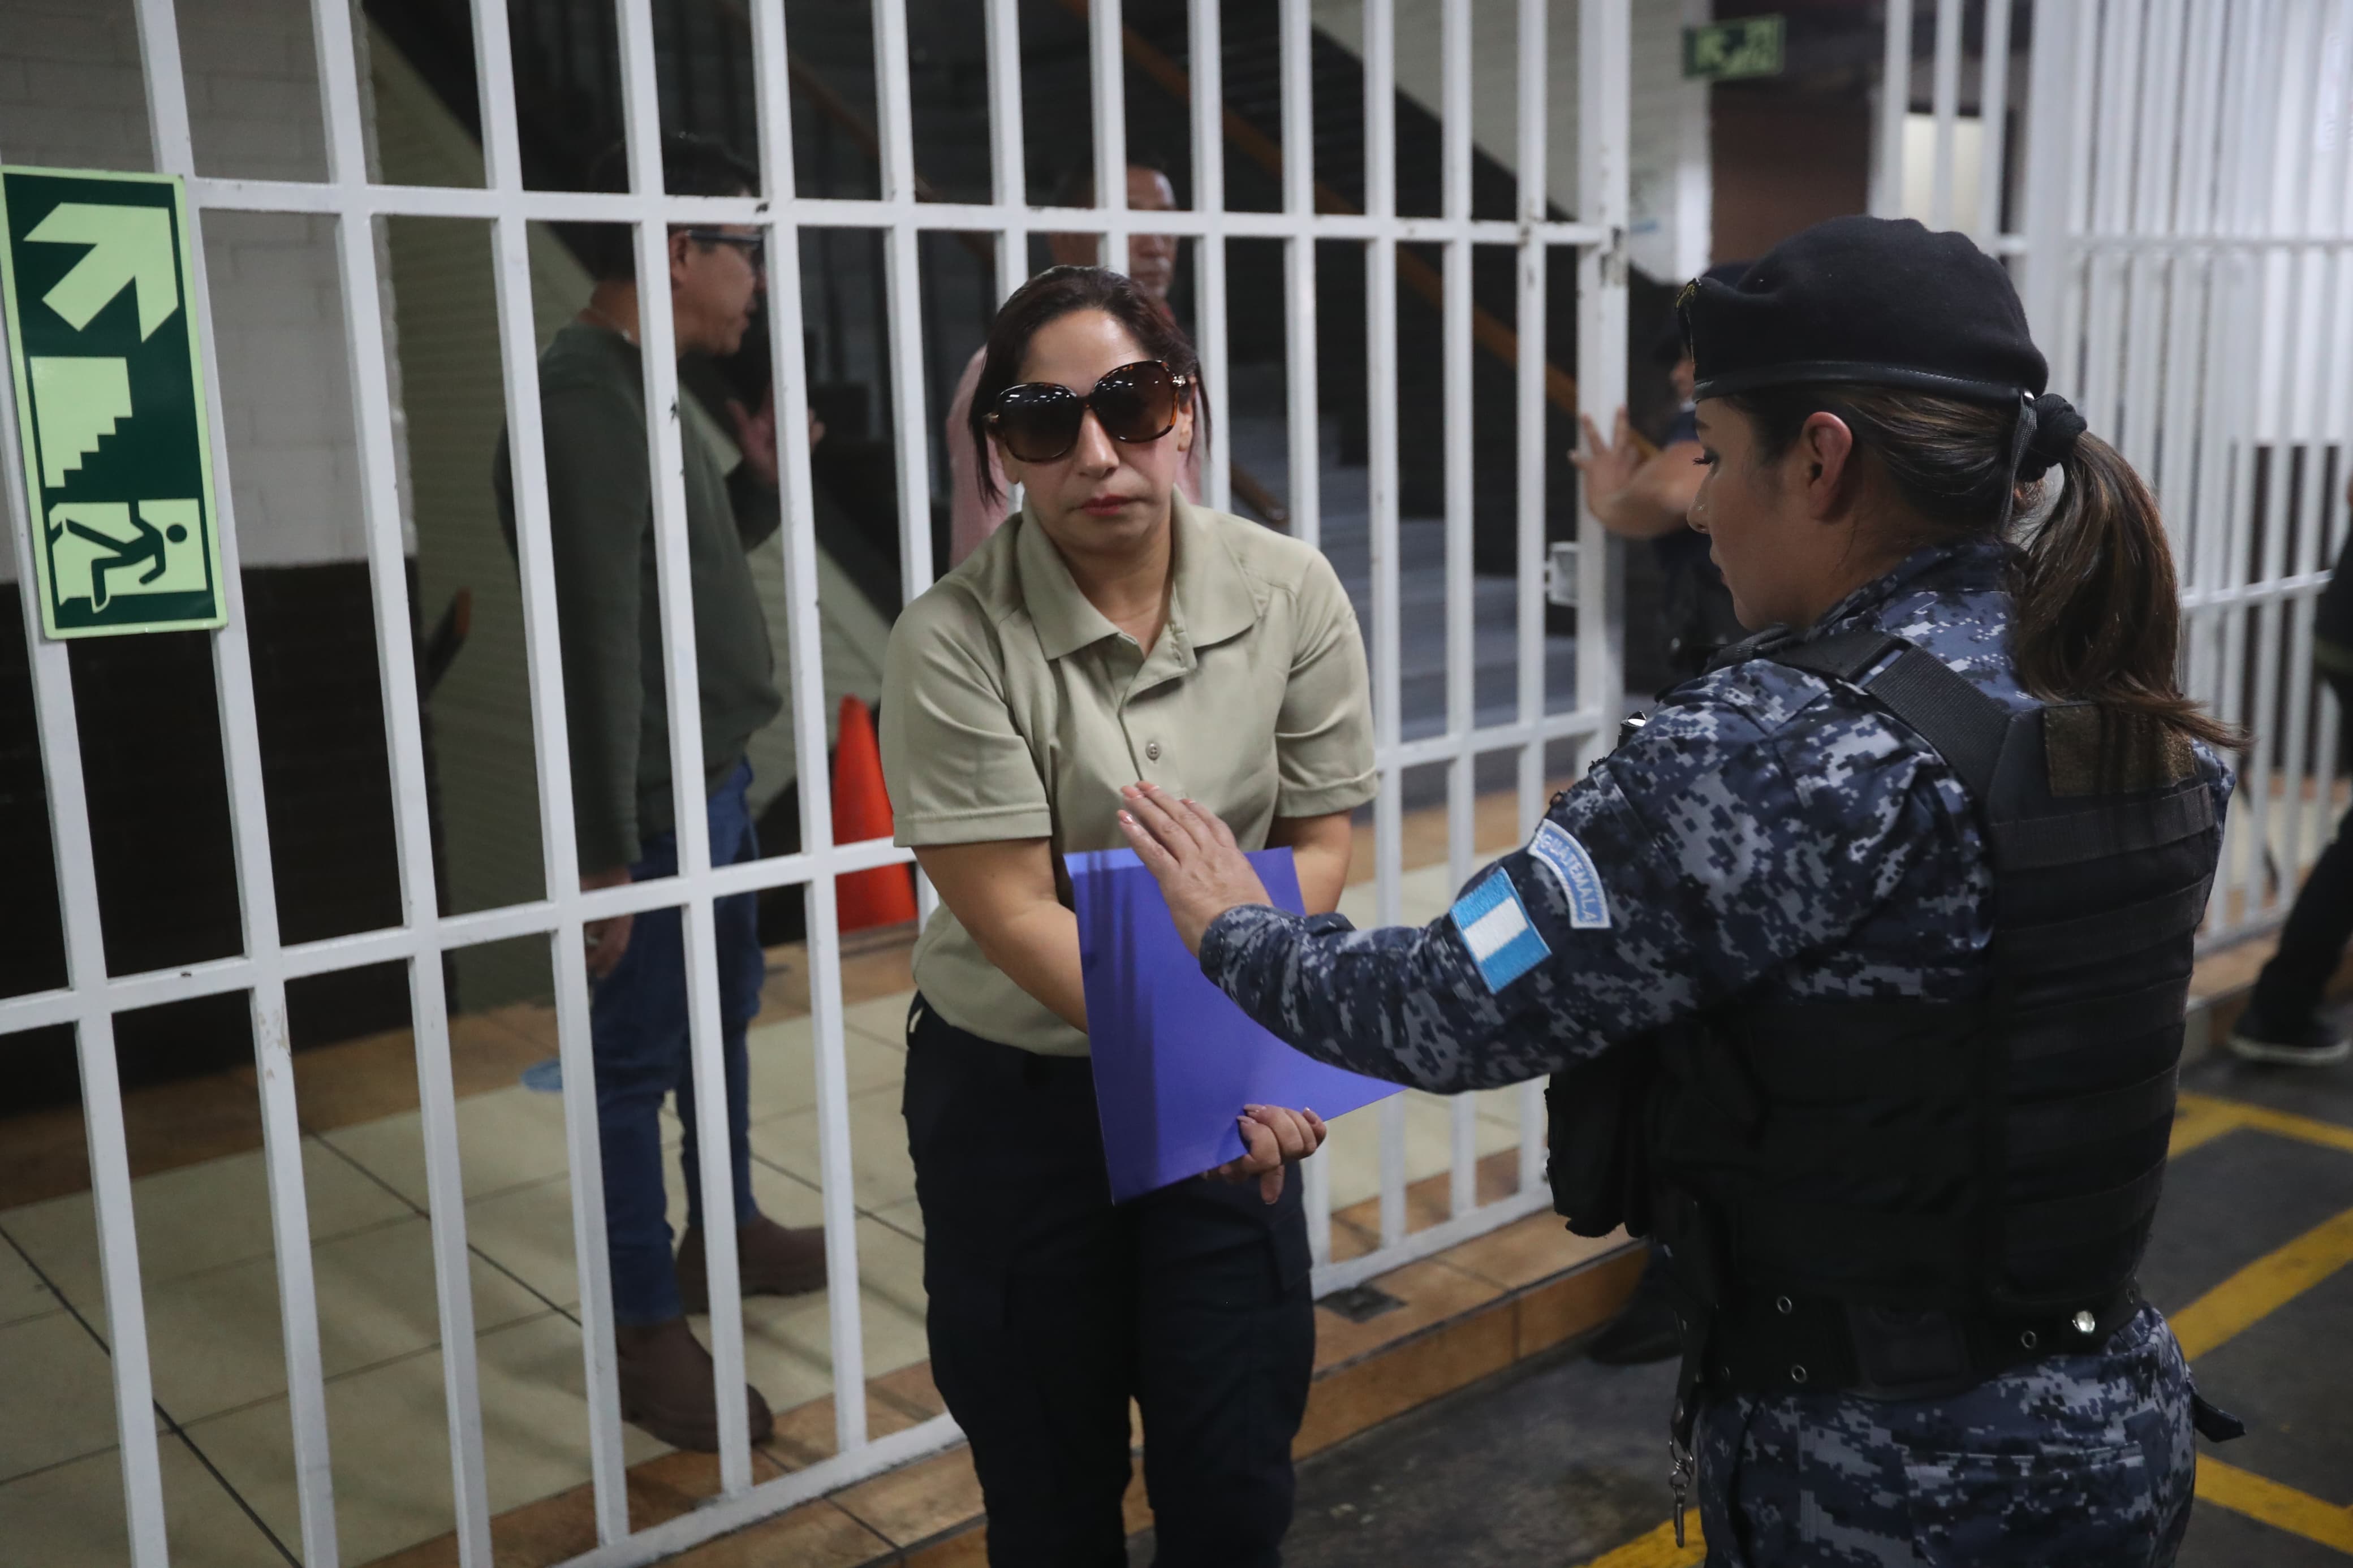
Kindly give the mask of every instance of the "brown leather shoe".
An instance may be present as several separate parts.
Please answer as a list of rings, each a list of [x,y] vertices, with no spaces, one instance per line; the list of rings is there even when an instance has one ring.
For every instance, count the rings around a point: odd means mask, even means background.
[[[741,1294],[790,1296],[824,1289],[828,1276],[822,1227],[787,1228],[762,1215],[739,1227],[737,1242]],[[703,1236],[699,1227],[688,1227],[682,1237],[676,1259],[678,1281],[687,1313],[699,1314],[709,1310],[707,1267]]]
[[[648,1326],[617,1326],[615,1331],[621,1417],[677,1448],[713,1452],[719,1447],[713,1360],[693,1334],[683,1316]],[[772,1433],[773,1415],[759,1391],[746,1385],[750,1439],[756,1444]]]

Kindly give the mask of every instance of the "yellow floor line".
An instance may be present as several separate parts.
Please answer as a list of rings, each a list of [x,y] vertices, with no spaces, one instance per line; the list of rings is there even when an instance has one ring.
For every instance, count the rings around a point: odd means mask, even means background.
[[[2196,1492],[2200,1499],[2342,1552],[2353,1553],[2353,1511],[2222,1462],[2201,1452],[2198,1460]]]
[[[2237,1104],[2191,1093],[2181,1093],[2179,1098],[2168,1153],[2172,1160],[2245,1124]]]
[[[2329,1121],[2253,1105],[2240,1105],[2235,1108],[2242,1125],[2347,1152],[2353,1152],[2353,1130]]]
[[[1660,1524],[1655,1530],[1588,1562],[1583,1568],[1696,1568],[1705,1556],[1705,1546],[1694,1511],[1686,1520],[1686,1546],[1675,1545],[1672,1522]]]
[[[2353,1210],[2348,1210],[2242,1268],[2168,1319],[2185,1355],[2194,1361],[2353,1261]]]
[[[2353,1153],[2353,1127],[2224,1098],[2185,1091],[2178,1096],[2176,1126],[2170,1153],[2176,1155],[2237,1127],[2250,1127],[2288,1138]]]

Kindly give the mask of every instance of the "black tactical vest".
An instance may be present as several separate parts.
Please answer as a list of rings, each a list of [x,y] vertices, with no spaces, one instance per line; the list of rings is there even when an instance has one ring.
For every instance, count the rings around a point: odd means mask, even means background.
[[[1941,754],[1975,802],[1994,871],[1992,984],[1979,1000],[1736,1004],[1661,1032],[1650,1051],[1617,1052],[1614,1114],[1595,1104],[1594,1083],[1556,1081],[1556,1204],[1580,1231],[1620,1219],[1660,1238],[1691,1356],[1685,1381],[1752,1393],[1845,1387],[1894,1398],[1958,1391],[2026,1360],[2098,1344],[2137,1306],[2131,1279],[2146,1243],[2163,1173],[2195,938],[2221,846],[2211,794],[2187,742],[2152,726],[2126,734],[2091,704],[2044,705],[2014,715],[1931,655],[1876,630],[1769,650],[1763,656],[1847,683],[1885,662],[1860,689]]]

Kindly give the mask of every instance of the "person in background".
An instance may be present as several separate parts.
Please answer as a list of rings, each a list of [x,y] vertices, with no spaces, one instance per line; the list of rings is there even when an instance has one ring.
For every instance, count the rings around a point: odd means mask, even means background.
[[[971,358],[957,384],[945,418],[945,443],[950,463],[951,526],[949,567],[962,563],[1006,521],[1010,488],[998,458],[976,451],[969,435],[970,410],[987,352],[985,343]],[[1165,309],[1174,280],[1178,246],[1175,237],[1140,234],[1130,237],[1127,275],[1146,297]],[[1127,206],[1134,211],[1167,211],[1176,208],[1174,189],[1166,173],[1147,164],[1132,163],[1127,169]],[[1092,266],[1097,261],[1101,238],[1091,234],[1053,234],[1046,237],[1047,248],[1055,265]],[[1199,504],[1208,432],[1205,423],[1181,458],[1176,480],[1188,500]],[[1093,167],[1086,164],[1071,172],[1056,193],[1057,205],[1085,205],[1094,201]]]
[[[1657,347],[1659,357],[1671,362],[1670,379],[1680,405],[1658,449],[1644,458],[1623,407],[1617,412],[1612,442],[1604,442],[1590,416],[1580,415],[1588,450],[1570,454],[1588,486],[1588,506],[1604,526],[1622,537],[1651,543],[1665,580],[1663,616],[1668,658],[1675,685],[1700,675],[1715,654],[1745,636],[1704,534],[1689,527],[1688,515],[1707,471],[1696,428],[1694,361],[1678,322],[1671,321]],[[1681,1352],[1677,1327],[1653,1245],[1650,1264],[1620,1314],[1595,1338],[1588,1353],[1595,1362],[1609,1365],[1631,1365],[1668,1360]],[[1718,264],[1704,276],[1729,284],[1736,281],[1750,265],[1745,261]]]
[[[2333,840],[2316,860],[2286,920],[2274,957],[2266,963],[2226,1044],[2233,1054],[2250,1062],[2323,1067],[2344,1061],[2353,1051],[2353,1040],[2317,1016],[2327,985],[2342,961],[2348,940],[2353,940],[2353,812],[2347,813]],[[2340,738],[2353,742],[2353,535],[2316,605],[2313,630],[2315,665],[2334,693],[2347,722]],[[2353,510],[2353,481],[2348,481],[2345,502]]]
[[[987,1508],[988,1559],[1001,1568],[1095,1568],[1126,1562],[1122,1499],[1131,1479],[1131,1399],[1140,1410],[1160,1568],[1273,1568],[1293,1510],[1291,1445],[1304,1412],[1315,1335],[1300,1187],[1273,1168],[1250,1188],[1194,1178],[1114,1205],[1097,1115],[1081,948],[1061,857],[1119,845],[1116,789],[1137,771],[1219,805],[1248,847],[1290,846],[1307,908],[1333,910],[1347,876],[1352,812],[1376,793],[1367,674],[1356,616],[1330,563],[1310,545],[1186,500],[1176,477],[1198,435],[1197,357],[1158,300],[1126,276],[1067,265],[1044,271],[1008,299],[993,325],[964,444],[989,447],[1025,497],[1020,511],[902,614],[889,645],[880,732],[898,841],[911,846],[941,900],[915,947],[903,1109],[922,1217],[932,1375],[971,1447]],[[1295,1159],[1323,1140],[1313,1112],[1236,1105],[1246,1145]]]
[[[629,229],[600,225],[582,237],[596,284],[587,305],[549,342],[538,369],[581,886],[586,890],[676,875],[678,860],[639,333],[641,298]],[[674,1447],[709,1451],[719,1442],[713,1364],[684,1315],[708,1308],[681,910],[667,907],[587,925],[592,1037],[622,1416]],[[746,741],[780,710],[768,634],[745,553],[779,527],[773,404],[757,415],[730,405],[744,459],[730,479],[712,440],[684,439],[684,489],[703,750],[700,781],[714,866],[757,858],[747,805]],[[827,1276],[821,1229],[786,1229],[758,1212],[748,1178],[746,1026],[758,1010],[764,971],[753,893],[716,899],[714,916],[738,1252],[744,1293],[794,1294],[821,1288]],[[679,354],[734,353],[763,289],[761,233],[743,225],[670,227],[667,298]],[[744,195],[758,192],[757,172],[717,142],[675,132],[663,138],[664,183],[671,195]],[[663,1176],[661,1105],[675,1094],[689,1226],[673,1261]],[[502,434],[493,478],[511,549],[516,522],[508,444]],[[744,1390],[754,1440],[768,1434],[772,1416],[758,1391]],[[603,189],[623,185],[620,149],[600,160]]]
[[[1630,540],[1651,542],[1664,576],[1664,632],[1670,667],[1676,683],[1701,674],[1715,653],[1745,636],[1705,538],[1687,526],[1687,517],[1704,474],[1695,427],[1693,361],[1672,321],[1657,346],[1679,401],[1678,410],[1657,449],[1645,456],[1622,406],[1615,416],[1612,439],[1605,441],[1590,415],[1580,415],[1587,449],[1569,455],[1588,486],[1588,508],[1608,531]],[[1737,280],[1750,263],[1721,263],[1704,275],[1727,284]]]

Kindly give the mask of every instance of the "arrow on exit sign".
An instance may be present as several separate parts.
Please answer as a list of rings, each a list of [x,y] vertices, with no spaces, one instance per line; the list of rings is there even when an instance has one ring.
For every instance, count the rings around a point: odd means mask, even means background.
[[[0,167],[0,303],[16,403],[32,547],[46,635],[59,637],[220,626],[225,608],[201,349],[189,300],[192,267],[184,188],[175,177]]]

